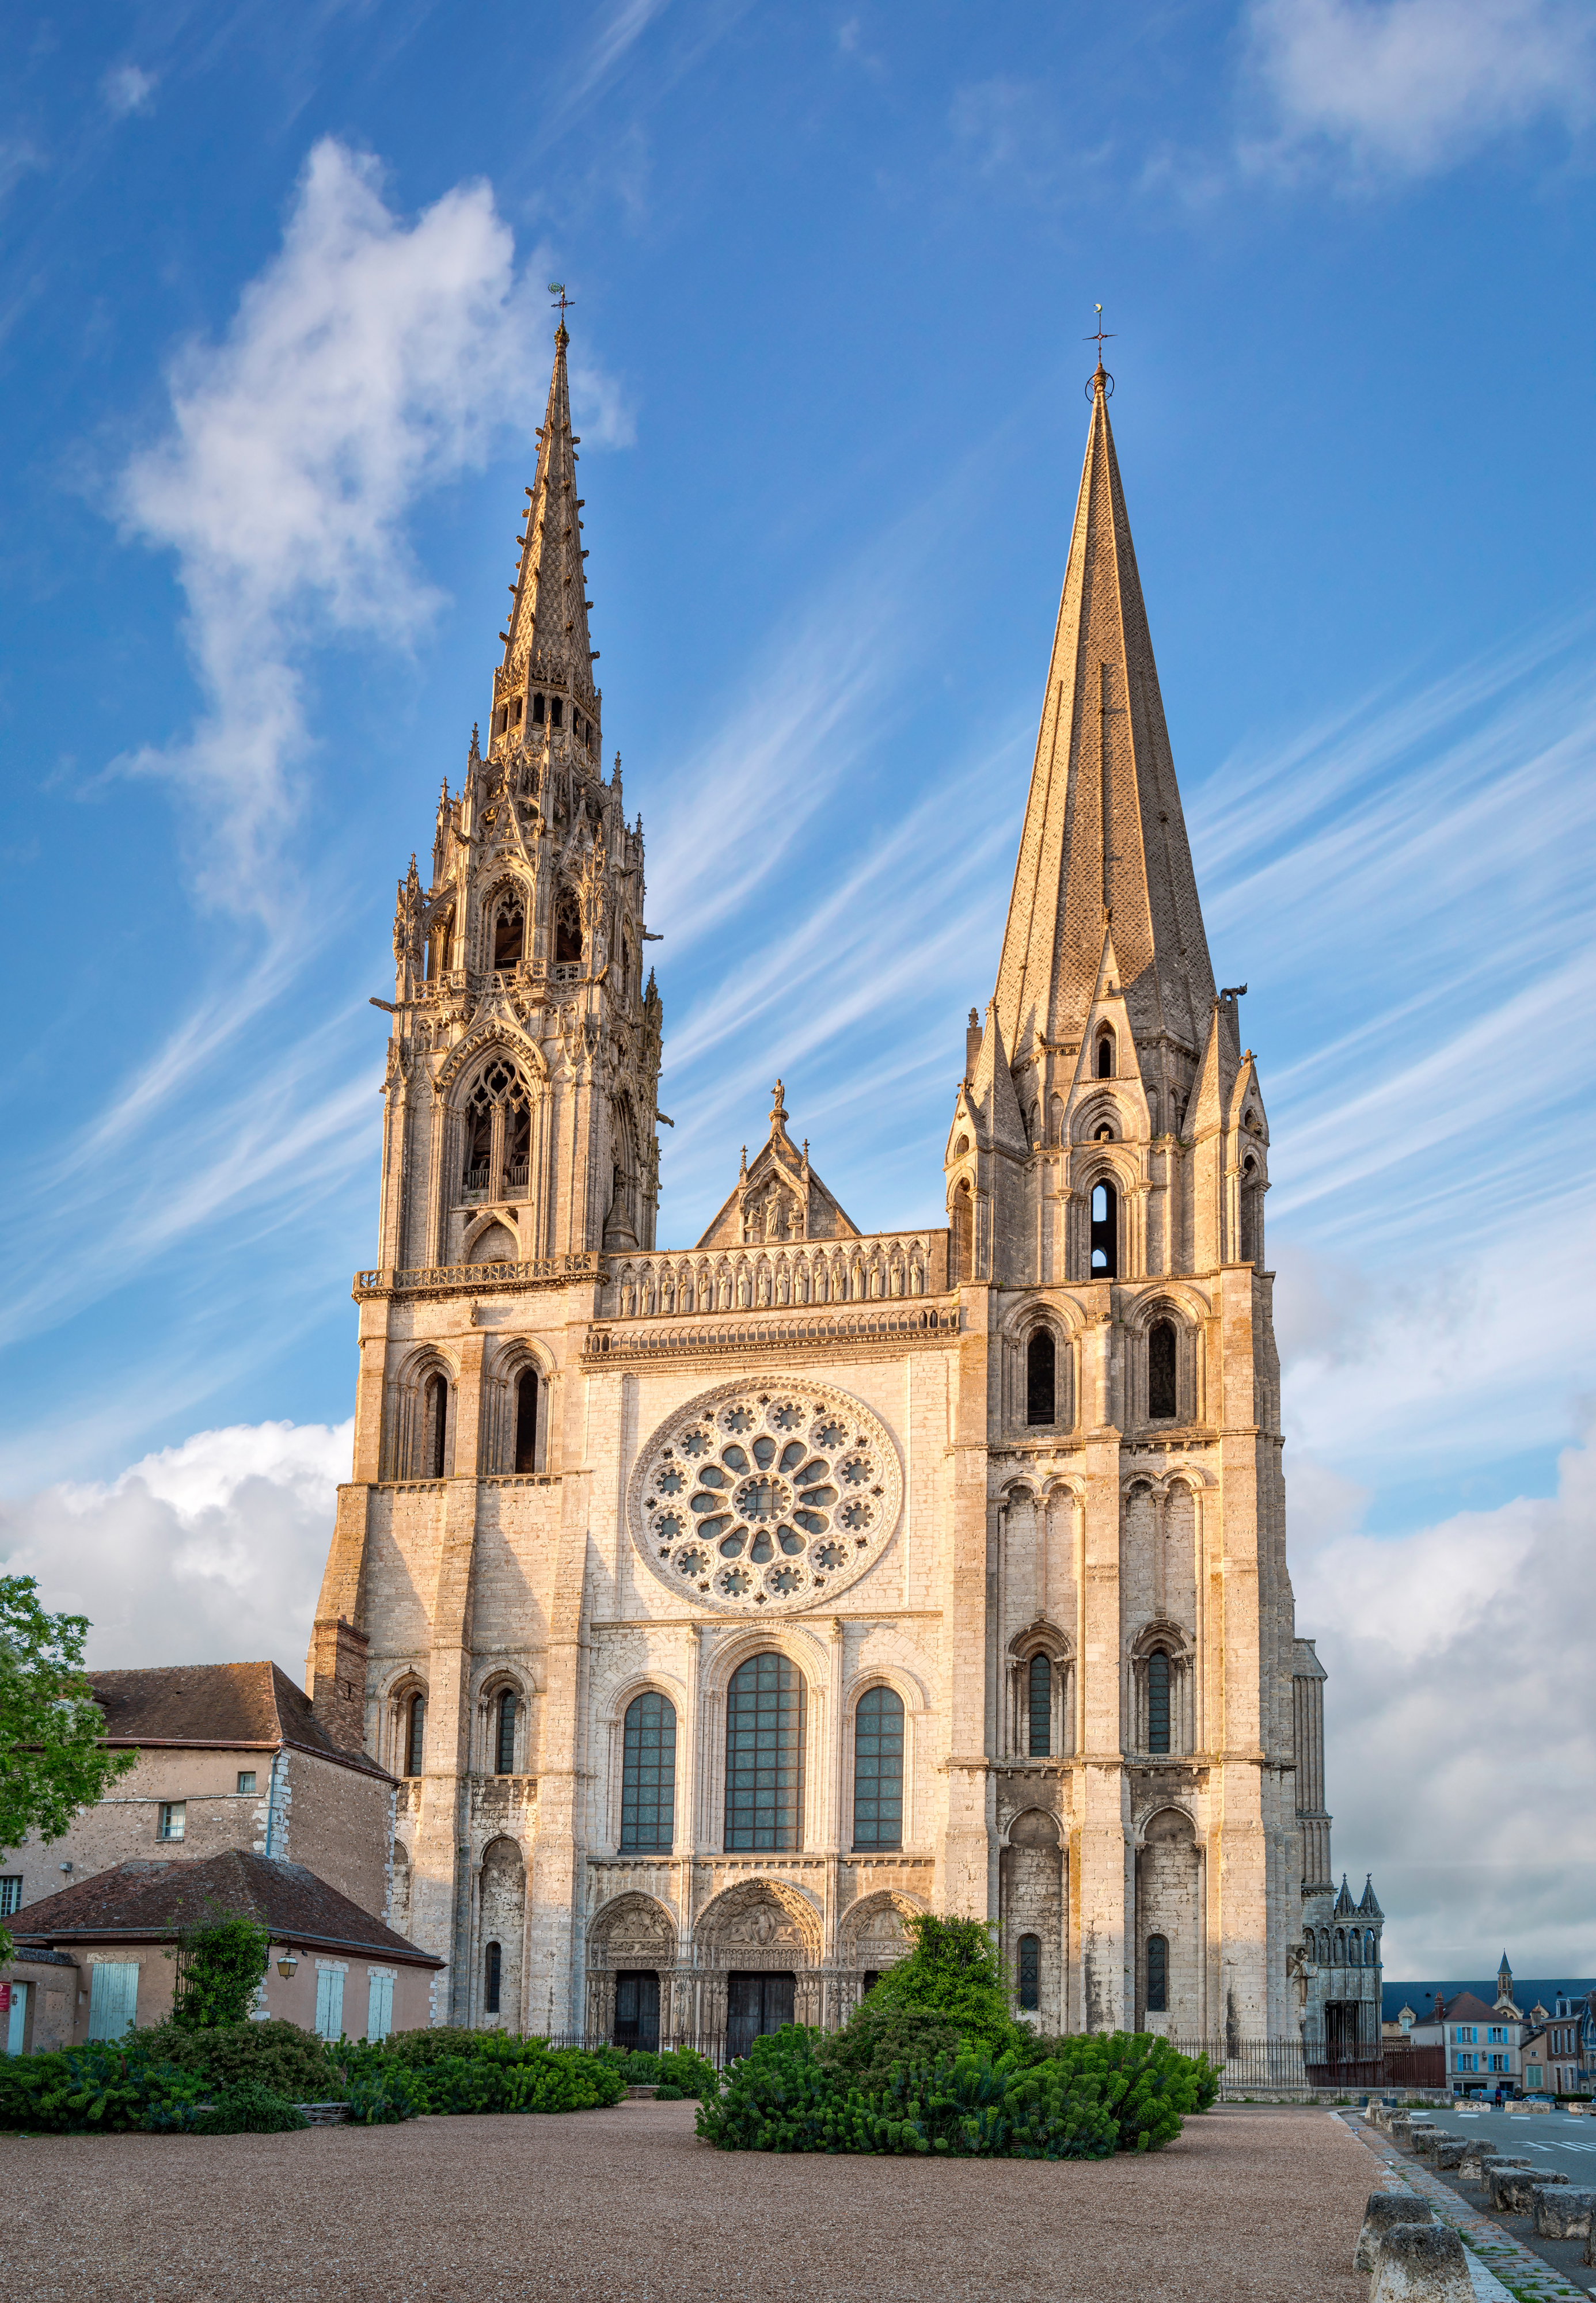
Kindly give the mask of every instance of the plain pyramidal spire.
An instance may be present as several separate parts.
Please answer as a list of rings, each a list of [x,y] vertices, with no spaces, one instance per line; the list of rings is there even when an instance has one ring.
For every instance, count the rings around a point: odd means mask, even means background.
[[[589,647],[588,616],[577,468],[579,437],[572,432],[566,356],[569,341],[562,299],[545,420],[540,434],[536,476],[527,493],[526,527],[516,541],[520,555],[511,591],[514,602],[507,631],[502,632],[506,668],[528,660],[533,677],[568,685],[578,694],[592,691],[591,664],[598,653]]]
[[[1113,383],[1099,350],[1088,435],[997,983],[997,1012],[1009,1057],[1018,1070],[1040,1052],[1039,1042],[1077,1042],[1090,1010],[1110,926],[1131,1026],[1137,1038],[1163,1030],[1195,1055],[1208,1034],[1214,986],[1109,413]]]

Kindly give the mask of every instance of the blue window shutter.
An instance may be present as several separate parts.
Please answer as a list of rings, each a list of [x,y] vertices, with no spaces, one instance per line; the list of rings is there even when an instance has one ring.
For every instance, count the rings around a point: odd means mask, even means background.
[[[139,1970],[138,1962],[97,1962],[91,1970],[89,2040],[114,2039],[121,2037],[135,2022]]]
[[[393,1979],[391,1976],[371,1974],[368,1978],[367,2039],[375,2041],[385,2039],[391,2033]]]
[[[317,1979],[317,2029],[319,2035],[329,2040],[335,2040],[342,2035],[342,2020],[343,1974],[331,1968],[319,1970]]]

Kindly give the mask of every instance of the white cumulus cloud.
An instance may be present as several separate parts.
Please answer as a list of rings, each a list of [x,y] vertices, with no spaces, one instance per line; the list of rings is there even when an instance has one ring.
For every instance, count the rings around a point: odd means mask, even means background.
[[[123,763],[224,804],[204,872],[209,895],[259,904],[258,864],[295,809],[295,772],[308,747],[303,662],[312,644],[352,635],[404,646],[424,628],[438,603],[406,542],[405,518],[421,494],[484,461],[496,427],[512,423],[529,432],[544,408],[542,308],[516,269],[512,237],[485,183],[457,186],[409,224],[384,205],[376,162],[325,139],[310,152],[279,252],[246,289],[223,340],[190,343],[170,370],[171,424],[164,437],[132,458],[121,480],[119,507],[128,533],[175,554],[188,607],[186,634],[205,708],[187,739]]]
[[[1596,109],[1596,17],[1583,0],[1254,0],[1247,20],[1250,63],[1274,117],[1272,135],[1248,150],[1254,164],[1288,164],[1313,145],[1336,154],[1361,174],[1423,174],[1447,167],[1501,136],[1548,121],[1578,130]]]
[[[151,106],[157,81],[157,76],[129,63],[106,73],[101,84],[102,95],[107,109],[115,120],[148,110]]]
[[[59,1483],[0,1507],[0,1559],[7,1574],[33,1574],[47,1607],[86,1615],[92,1625],[86,1655],[90,1666],[133,1666],[272,1658],[300,1678],[334,1516],[336,1485],[350,1474],[352,1421],[334,1427],[280,1422],[206,1430],[135,1463],[109,1483]]]

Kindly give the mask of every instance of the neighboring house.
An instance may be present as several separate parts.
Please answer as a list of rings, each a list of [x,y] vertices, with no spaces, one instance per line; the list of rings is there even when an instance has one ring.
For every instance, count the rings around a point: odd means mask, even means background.
[[[71,2044],[79,1972],[70,1955],[35,1946],[18,1946],[12,1960],[0,1964],[0,2052],[11,2054],[53,2050]]]
[[[72,2020],[27,2045],[78,2044],[159,2023],[171,2012],[177,1977],[177,1946],[182,1933],[222,1913],[251,1918],[266,1928],[271,1939],[266,1973],[255,2012],[258,2017],[281,2017],[327,2037],[385,2037],[390,2031],[425,2028],[434,2020],[433,1981],[443,1962],[418,1948],[301,1865],[233,1849],[208,1859],[123,1862],[29,1907],[18,1925],[18,1967],[37,1950],[68,1957],[72,1979]]]
[[[1525,2038],[1523,2049],[1524,2085],[1527,2090],[1542,2090],[1562,2096],[1592,2093],[1596,2043],[1596,1992],[1582,1997],[1557,1994],[1553,2008]]]
[[[89,1678],[106,1721],[106,1742],[114,1749],[137,1748],[139,1763],[95,1805],[81,1810],[64,1836],[46,1845],[33,1836],[0,1859],[0,1917],[9,1919],[72,1882],[131,1860],[201,1861],[231,1848],[301,1864],[376,1917],[388,1918],[394,1781],[361,1748],[366,1641],[346,1624],[318,1624],[312,1660],[315,1693],[309,1697],[271,1661],[90,1672]]]

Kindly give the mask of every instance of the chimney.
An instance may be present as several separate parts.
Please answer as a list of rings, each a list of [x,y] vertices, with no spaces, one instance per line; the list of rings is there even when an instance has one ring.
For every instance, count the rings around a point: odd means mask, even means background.
[[[973,1076],[982,1042],[983,1031],[977,1008],[972,1007],[969,1011],[967,1037],[966,1080],[970,1080]]]
[[[343,1618],[317,1620],[313,1635],[313,1675],[311,1696],[313,1714],[334,1746],[341,1750],[357,1754],[363,1750],[367,1637]]]

